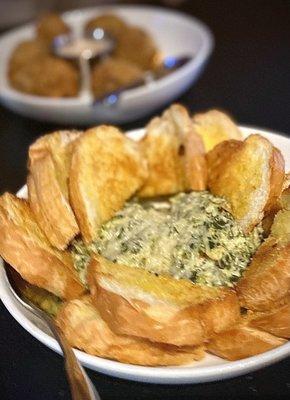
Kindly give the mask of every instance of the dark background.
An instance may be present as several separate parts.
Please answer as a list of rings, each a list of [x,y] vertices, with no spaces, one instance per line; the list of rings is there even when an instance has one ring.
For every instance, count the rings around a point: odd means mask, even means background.
[[[242,124],[264,127],[290,135],[290,1],[221,1],[197,0],[185,2],[177,8],[199,18],[209,25],[215,35],[216,46],[208,66],[199,81],[178,100],[192,111],[196,111],[216,107],[226,109]],[[63,362],[61,358],[29,335],[8,313],[1,303],[0,309],[0,399],[40,399],[49,400],[69,399],[69,393],[63,370]],[[115,379],[89,371],[90,376],[100,392],[103,400],[120,399],[157,399],[171,400],[176,399],[290,399],[290,359],[251,374],[226,381],[199,385],[167,386],[143,384]],[[60,127],[21,117],[5,109],[0,106],[0,192],[6,190],[15,191],[25,183],[27,147],[37,136]],[[128,129],[142,126],[146,121],[141,120],[121,127]]]

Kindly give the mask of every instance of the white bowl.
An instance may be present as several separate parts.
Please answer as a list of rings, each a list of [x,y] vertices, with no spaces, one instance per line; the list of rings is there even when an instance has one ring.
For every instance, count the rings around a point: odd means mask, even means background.
[[[75,351],[78,358],[83,365],[93,370],[117,377],[137,381],[167,384],[196,383],[206,382],[226,379],[245,374],[272,364],[290,355],[290,341],[285,344],[277,348],[256,356],[237,361],[231,362],[209,354],[202,360],[188,365],[176,367],[149,367],[126,364],[90,355],[78,350]],[[14,298],[9,289],[4,268],[1,268],[1,257],[0,259],[0,297],[5,306],[13,317],[18,321],[20,325],[41,342],[58,353],[61,353],[60,347],[55,340],[51,337],[47,328],[40,320],[25,309]],[[244,128],[242,130],[245,137],[251,133],[260,133],[271,141],[275,146],[281,150],[286,162],[286,171],[290,170],[290,139],[267,131],[254,128]],[[145,130],[130,131],[127,135],[136,140],[141,138]],[[25,185],[18,193],[19,197],[27,197],[27,189]]]
[[[123,93],[120,97],[118,104],[114,106],[92,105],[90,100],[84,96],[55,99],[24,94],[13,89],[9,84],[7,77],[7,68],[10,55],[12,51],[18,43],[33,36],[34,29],[32,24],[26,25],[2,36],[0,40],[0,101],[10,109],[22,115],[41,120],[73,125],[82,124],[92,124],[98,122],[122,123],[136,119],[151,113],[155,110],[171,102],[184,92],[200,74],[213,48],[213,36],[207,27],[197,19],[178,12],[156,7],[142,6],[122,6],[102,6],[94,8],[84,9],[68,12],[63,15],[65,21],[75,29],[79,29],[87,20],[98,14],[111,12],[119,15],[131,24],[135,24],[147,30],[152,36],[164,56],[173,55],[193,55],[193,59],[173,73],[151,84],[139,87]]]

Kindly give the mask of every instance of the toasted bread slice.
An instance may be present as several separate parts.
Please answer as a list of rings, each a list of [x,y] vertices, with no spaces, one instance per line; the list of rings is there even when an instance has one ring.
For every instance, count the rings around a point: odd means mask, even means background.
[[[251,316],[250,325],[279,337],[286,338],[290,339],[290,297],[288,297],[287,302],[283,305],[277,308],[266,312],[254,312]]]
[[[29,168],[31,176],[28,180],[28,189],[29,201],[37,222],[45,234],[52,245],[59,249],[63,250],[79,231],[77,223],[73,212],[69,203],[68,192],[68,178],[70,165],[72,142],[79,136],[80,132],[59,131],[54,133],[43,136],[30,146],[29,151]]]
[[[290,241],[290,199],[289,174],[286,174],[283,186],[283,190],[280,197],[272,208],[262,220],[262,226],[266,237],[270,235],[272,228],[272,235],[281,241],[288,242]],[[273,225],[274,220],[275,220],[275,224]]]
[[[42,232],[37,224],[27,201],[20,199],[9,193],[6,193],[0,197],[0,255],[26,280],[32,284],[45,289],[61,298],[68,299],[77,297],[84,292],[84,288],[80,282],[74,270],[70,253],[52,248],[46,237]]]
[[[280,243],[285,245],[290,243],[290,210],[285,209],[281,209],[275,216],[271,228],[271,236],[272,236]]]
[[[192,284],[191,282],[183,279],[177,280],[167,276],[157,276],[145,270],[115,264],[99,256],[90,263],[88,277],[89,285],[94,301],[102,316],[115,333],[137,336],[149,339],[153,341],[171,344],[179,346],[186,345],[199,345],[215,333],[223,330],[235,324],[240,318],[238,301],[234,291],[224,288],[214,288]]]
[[[89,296],[74,300],[66,303],[60,311],[57,317],[56,322],[63,332],[71,346],[84,351],[89,354],[120,361],[125,363],[154,366],[161,365],[176,365],[189,363],[195,360],[200,360],[204,355],[203,347],[190,347],[180,348],[173,346],[161,344],[156,344],[140,338],[118,335],[112,331],[105,321],[101,317],[99,311],[93,306]]]
[[[207,174],[207,170],[202,139],[194,131],[191,119],[186,109],[180,105],[172,105],[172,106],[163,113],[161,117],[154,118],[146,127],[146,134],[140,143],[141,148],[148,162],[149,170],[149,174],[148,178],[138,194],[141,197],[147,197],[173,194],[181,191],[194,190],[204,190],[206,186]]]
[[[203,113],[194,114],[192,119],[195,131],[197,133],[202,137],[205,147],[206,153],[212,149],[219,143],[231,139],[242,140],[242,134],[240,130],[233,120],[226,114],[220,111],[216,110],[210,110]]]
[[[274,148],[268,140],[259,135],[251,135],[244,142],[236,141],[226,141],[219,144],[207,154],[209,173],[208,185],[211,192],[216,195],[224,197],[230,202],[233,214],[238,221],[245,232],[249,231],[261,221],[266,212],[270,212],[272,208],[276,203],[282,192],[284,177],[284,160],[282,155],[278,149]]]
[[[260,247],[254,256],[250,264],[237,286],[237,291],[241,305],[251,310],[264,311],[270,310],[277,307],[281,304],[284,304],[290,291],[290,243],[286,244],[279,244],[275,238],[269,237]]]
[[[281,207],[282,208],[288,210],[290,210],[290,187],[288,187],[283,190],[280,201]]]
[[[256,355],[280,346],[286,342],[287,340],[273,336],[269,333],[261,331],[242,323],[233,328],[220,333],[214,336],[207,345],[207,350],[212,353],[220,357],[233,361],[238,360]]]
[[[141,186],[147,176],[147,165],[140,152],[137,143],[123,135],[117,128],[110,126],[101,126],[87,130],[77,141],[73,152],[69,183],[71,203],[77,218],[83,236],[86,242],[90,242],[94,239],[101,224],[110,219]]]

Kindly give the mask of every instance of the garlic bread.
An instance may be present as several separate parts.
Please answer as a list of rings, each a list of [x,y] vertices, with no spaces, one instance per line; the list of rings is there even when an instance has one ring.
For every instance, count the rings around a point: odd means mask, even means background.
[[[277,200],[281,195],[284,179],[284,160],[279,150],[274,147],[268,140],[259,135],[250,135],[244,142],[232,140],[223,142],[219,144],[207,154],[208,167],[209,171],[208,187],[213,194],[226,198],[230,203],[232,207],[232,212],[234,216],[238,221],[245,232],[251,231],[253,227],[259,223],[266,213],[270,212],[273,207],[277,204]]]
[[[90,297],[87,296],[82,298],[65,303],[57,316],[56,321],[71,346],[84,351],[89,354],[95,355],[101,357],[117,360],[121,362],[140,365],[158,366],[159,365],[173,365],[186,364],[204,357],[204,351],[202,347],[179,347],[161,344],[153,343],[144,339],[125,335],[119,335],[113,332],[105,321],[101,317],[100,313],[92,304]]]
[[[206,152],[211,150],[219,143],[228,140],[234,139],[238,140],[242,140],[242,134],[240,130],[233,120],[226,114],[218,110],[213,109],[206,112],[195,114],[192,119],[194,128],[196,133],[200,135],[203,140]]]
[[[251,310],[262,311],[270,310],[284,304],[290,291],[290,243],[286,244],[280,244],[274,237],[269,237],[260,247],[254,256],[249,266],[246,270],[243,276],[237,285],[237,292],[242,306]]]
[[[207,345],[207,350],[212,353],[222,358],[232,361],[238,360],[260,354],[264,352],[280,346],[286,342],[286,340],[272,335],[268,333],[242,323],[230,329],[220,333],[214,336]]]
[[[254,312],[251,317],[250,325],[262,330],[270,333],[278,337],[286,338],[290,339],[290,297],[288,297],[287,302],[283,305],[275,309],[269,311],[263,312]]]
[[[87,130],[75,141],[69,178],[70,201],[78,221],[83,238],[87,242],[91,242],[94,238],[101,224],[111,218],[124,204],[143,184],[147,176],[147,165],[140,152],[137,143],[123,135],[117,128],[110,126],[101,126]]]
[[[119,334],[131,335],[146,338],[152,341],[165,343],[179,346],[186,345],[198,345],[202,343],[215,333],[235,325],[240,317],[239,305],[234,291],[227,288],[218,288],[196,285],[185,279],[178,280],[171,277],[154,274],[144,270],[113,263],[97,255],[91,262],[88,273],[88,281],[93,300],[101,315],[113,331]]]
[[[59,250],[52,248],[47,239],[37,224],[34,215],[29,206],[26,200],[20,199],[9,193],[5,193],[0,198],[0,256],[7,262],[26,280],[32,284],[45,289],[61,298],[68,299],[77,297],[84,292],[84,288],[78,278],[73,267],[71,256],[68,252]]]
[[[144,197],[149,197],[174,194],[181,191],[196,190],[202,190],[206,189],[207,170],[206,166],[204,146],[201,138],[195,133],[191,119],[186,109],[180,105],[175,104],[165,111],[160,117],[156,117],[150,121],[146,128],[146,132],[145,137],[141,140],[140,145],[144,155],[148,162],[149,175],[143,186],[137,196]]]
[[[79,136],[80,132],[70,131],[60,131],[40,137],[29,149],[29,160],[28,165],[30,173],[30,177],[27,181],[29,201],[37,222],[53,246],[61,250],[67,247],[68,243],[79,233],[79,228],[69,202],[68,187],[68,179],[70,164],[72,146],[72,142]]]

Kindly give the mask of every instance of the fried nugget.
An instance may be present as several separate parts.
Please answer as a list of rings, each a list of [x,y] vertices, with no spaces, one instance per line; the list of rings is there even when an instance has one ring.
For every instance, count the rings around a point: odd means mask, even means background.
[[[132,26],[126,26],[122,31],[119,39],[117,45],[115,52],[116,57],[124,59],[131,62],[135,64],[144,70],[150,70],[155,68],[158,64],[158,51],[156,46],[153,40],[149,34],[142,29],[138,27]]]
[[[117,42],[121,34],[121,31],[126,27],[126,23],[120,18],[115,15],[111,14],[105,14],[95,17],[88,21],[85,27],[85,31],[89,32],[95,30],[96,28],[100,28],[104,30],[111,35]]]
[[[63,20],[58,14],[53,13],[49,13],[44,15],[38,20],[36,28],[36,36],[50,46],[55,37],[60,35],[70,33],[70,28]]]
[[[73,64],[67,61],[50,56],[42,56],[44,57],[34,59],[15,70],[10,70],[9,76],[12,87],[22,92],[40,96],[55,97],[69,97],[77,95],[79,87],[79,72]]]
[[[37,39],[27,40],[20,43],[16,46],[12,53],[9,64],[9,73],[13,73],[23,67],[24,65],[33,63],[37,59],[47,55],[48,53],[48,49],[46,45],[42,41]]]
[[[105,95],[122,87],[132,84],[137,81],[142,79],[143,71],[137,66],[128,61],[120,59],[112,58],[108,58],[102,62],[95,65],[92,70],[92,88],[93,92],[96,97],[100,97]]]

